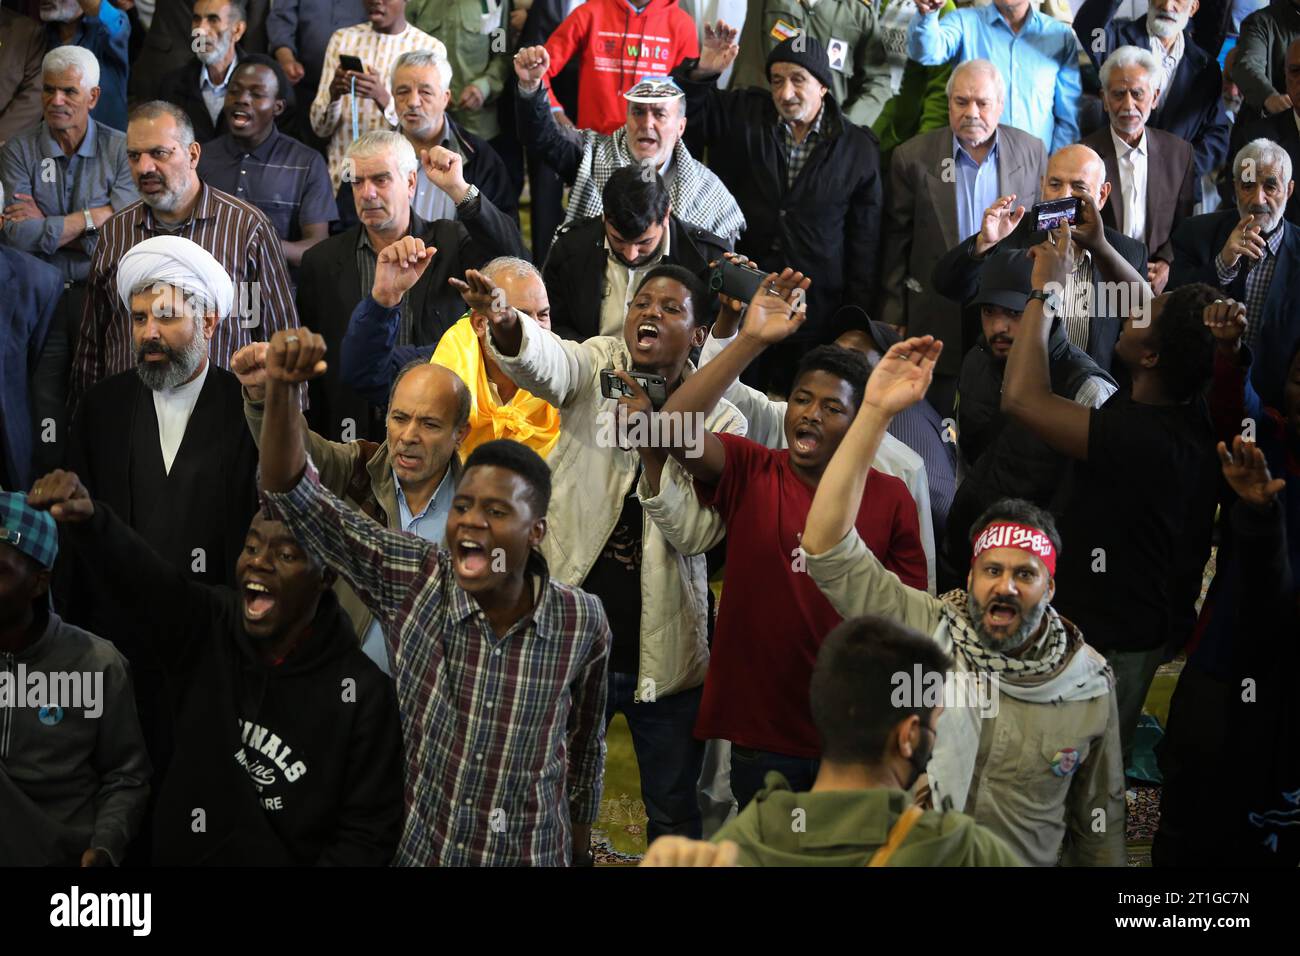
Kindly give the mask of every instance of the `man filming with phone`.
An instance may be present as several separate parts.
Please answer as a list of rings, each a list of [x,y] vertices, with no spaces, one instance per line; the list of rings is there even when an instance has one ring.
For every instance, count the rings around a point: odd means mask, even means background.
[[[606,718],[622,710],[633,734],[651,840],[666,834],[700,838],[702,823],[695,790],[703,759],[703,744],[692,736],[709,659],[706,556],[681,554],[642,510],[637,491],[642,460],[634,444],[664,445],[647,425],[667,419],[647,415],[656,397],[667,400],[694,370],[687,356],[706,339],[710,295],[698,276],[679,265],[659,264],[644,273],[633,287],[620,336],[596,336],[579,343],[558,337],[527,316],[509,308],[491,282],[476,271],[467,272],[464,295],[473,312],[489,316],[488,354],[518,386],[559,409],[560,436],[548,459],[554,482],[548,533],[541,546],[555,581],[578,586],[602,600],[612,633]],[[679,416],[677,424],[699,444],[704,431],[743,435],[746,421],[735,407],[723,399],[705,415]]]
[[[985,211],[979,232],[948,251],[936,265],[932,284],[939,294],[963,304],[971,302],[977,291],[984,262],[994,250],[1025,249],[1049,239],[1048,224],[1074,199],[1074,208],[1064,210],[1074,240],[1081,249],[1062,295],[1060,316],[1069,343],[1087,352],[1102,369],[1109,372],[1122,323],[1146,294],[1147,251],[1144,244],[1102,224],[1100,213],[1111,193],[1102,158],[1092,149],[1077,144],[1061,148],[1050,157],[1040,192],[1040,203],[1027,211],[1014,194],[1001,197]]]

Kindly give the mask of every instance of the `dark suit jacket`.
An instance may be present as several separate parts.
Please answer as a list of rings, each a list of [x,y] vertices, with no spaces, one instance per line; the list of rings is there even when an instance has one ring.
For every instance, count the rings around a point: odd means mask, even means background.
[[[940,356],[937,373],[957,377],[967,345],[963,335],[961,307],[942,297],[931,287],[930,276],[942,253],[966,237],[958,235],[956,181],[951,173],[953,157],[953,135],[948,125],[903,142],[892,154],[882,271],[883,303],[878,317],[891,325],[907,325],[909,335],[933,334],[948,346]],[[998,125],[997,195],[1014,194],[1027,209],[1036,201],[1047,163],[1047,153],[1040,139],[1010,126]]]
[[[1147,194],[1145,198],[1145,219],[1144,239],[1151,258],[1171,261],[1173,253],[1170,238],[1175,227],[1185,219],[1191,216],[1194,208],[1196,179],[1193,150],[1188,143],[1165,131],[1147,127]],[[1117,155],[1111,129],[1108,125],[1080,142],[1094,149],[1105,161],[1107,181],[1111,184],[1110,198],[1101,211],[1104,225],[1119,231],[1125,228],[1123,221],[1124,209]]]
[[[1282,395],[1290,360],[1300,340],[1300,321],[1296,312],[1296,303],[1300,301],[1300,228],[1284,220],[1282,226],[1285,231],[1261,314],[1248,314],[1248,320],[1258,331],[1253,350],[1255,357],[1251,372],[1252,384],[1265,403],[1276,408],[1282,408]],[[1173,234],[1175,257],[1171,270],[1169,288],[1191,283],[1202,282],[1220,289],[1238,301],[1245,301],[1245,273],[1240,271],[1236,280],[1224,287],[1218,280],[1215,259],[1240,219],[1235,207],[1189,218]]]
[[[145,37],[142,53],[130,66],[129,88],[131,103],[136,103],[160,98],[161,81],[170,73],[195,60],[192,50],[192,21],[194,0],[161,0],[157,4],[151,25]],[[240,45],[247,53],[267,52],[266,19],[272,0],[250,0],[247,4],[247,28]]]
[[[161,532],[146,536],[158,554],[193,578],[213,584],[234,584],[234,567],[257,504],[255,481],[258,452],[244,420],[241,387],[233,373],[211,364],[166,482],[167,496],[156,505],[162,513],[147,517],[133,513],[131,435],[136,413],[150,414],[157,430],[152,401],[139,401],[149,391],[132,368],[112,376],[88,390],[71,423],[69,439],[69,463],[95,499],[107,502],[129,525],[143,532],[146,521]],[[195,548],[204,547],[206,571],[194,572]]]
[[[569,223],[558,230],[543,270],[543,275],[552,308],[552,331],[564,338],[580,341],[600,334],[601,310],[606,291],[605,272],[607,256],[603,218],[591,217]],[[725,241],[701,228],[683,223],[675,215],[670,217],[669,253],[663,263],[683,266],[707,281],[709,262],[719,260],[728,247]]]
[[[1285,110],[1277,114],[1251,122],[1244,119],[1234,127],[1229,151],[1229,155],[1234,157],[1241,148],[1254,139],[1266,138],[1283,147],[1291,158],[1294,177],[1300,170],[1300,132],[1296,124],[1296,113],[1292,110]],[[1288,202],[1285,215],[1288,221],[1300,226],[1300,197],[1296,190]],[[1230,166],[1224,169],[1223,180],[1229,184],[1224,197],[1235,205],[1235,198],[1231,186],[1232,170]]]
[[[189,62],[163,76],[159,90],[159,98],[172,103],[184,110],[193,125],[196,141],[202,145],[227,131],[224,112],[219,112],[215,124],[211,119],[200,88],[201,72],[207,68],[196,58],[192,56]],[[236,64],[248,54],[241,44],[236,49]]]
[[[948,251],[936,266],[932,281],[937,292],[965,306],[976,295],[983,259],[974,259],[973,250],[976,237],[972,236]],[[1123,305],[1123,300],[1105,293],[1097,286],[1103,281],[1094,268],[1094,303],[1097,313],[1091,322],[1087,352],[1103,370],[1110,371],[1116,342],[1127,315],[1112,314],[1111,305]],[[1104,226],[1106,241],[1145,279],[1148,253],[1145,245]],[[1044,242],[1047,233],[1036,230],[1028,210],[1014,231],[995,248],[1026,248]],[[1170,288],[1175,286],[1171,275]]]
[[[42,350],[55,309],[64,290],[62,275],[56,267],[26,253],[0,246],[0,323],[0,339],[4,342],[0,356],[0,428],[3,440],[4,470],[11,490],[27,490],[32,480],[33,434],[29,403],[29,370],[34,368]]]
[[[466,270],[479,267],[498,255],[526,257],[517,225],[487,201],[482,199],[479,214],[462,221],[440,220],[427,224],[412,213],[410,232],[438,250],[424,274],[408,292],[413,318],[410,345],[433,345],[467,310],[458,292],[447,282],[450,277],[462,278]],[[371,289],[362,287],[357,261],[357,247],[362,226],[356,225],[312,247],[303,258],[297,290],[297,307],[304,323],[324,337],[331,355],[338,355],[353,309]],[[379,423],[371,421],[371,405],[342,381],[337,362],[329,362],[326,374],[310,382],[307,419],[313,430],[332,440],[381,439]],[[343,423],[350,419],[354,426],[349,431]]]
[[[1185,52],[1176,70],[1169,90],[1163,91],[1147,126],[1167,131],[1191,144],[1195,154],[1195,170],[1198,177],[1218,167],[1226,159],[1231,126],[1221,101],[1222,73],[1214,56],[1197,44],[1190,29],[1185,35]],[[1073,25],[1083,47],[1098,70],[1110,52],[1128,44],[1148,51],[1150,38],[1145,19],[1114,19],[1120,0],[1086,0],[1075,15]],[[1195,35],[1209,39],[1212,46],[1216,37],[1221,45],[1222,14],[1207,7],[1204,23],[1198,22]],[[1093,35],[1097,29],[1103,30],[1105,43],[1101,50],[1094,50]]]

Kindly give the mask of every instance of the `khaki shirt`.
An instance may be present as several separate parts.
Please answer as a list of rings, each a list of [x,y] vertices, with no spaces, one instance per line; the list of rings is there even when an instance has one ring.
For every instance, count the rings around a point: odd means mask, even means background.
[[[509,74],[513,72],[508,45],[507,13],[509,5],[501,0],[409,0],[404,14],[408,22],[444,43],[453,73],[449,111],[456,123],[485,139],[494,138],[501,132],[496,104]],[[456,108],[465,86],[476,85],[484,97],[484,107],[474,111]]]
[[[765,787],[743,811],[720,829],[711,841],[731,840],[739,845],[738,863],[747,866],[864,866],[888,839],[891,829],[913,800],[901,790],[883,789],[794,793],[780,773],[768,773]],[[888,862],[888,866],[1019,866],[1024,864],[1001,839],[962,813],[925,811]]]
[[[963,810],[1007,842],[1031,865],[1125,865],[1125,781],[1120,749],[1118,712],[1113,692],[1092,699],[1054,703],[1036,703],[1017,700],[1004,692],[997,694],[997,713],[981,718],[978,749]],[[807,571],[837,611],[846,618],[876,613],[934,637],[946,653],[953,652],[940,600],[904,585],[881,565],[853,529],[839,544],[822,554],[807,556]],[[951,711],[945,710],[939,724],[940,748],[943,744],[943,729]],[[956,670],[969,670],[964,656],[956,655]],[[1098,654],[1086,644],[1075,653]]]

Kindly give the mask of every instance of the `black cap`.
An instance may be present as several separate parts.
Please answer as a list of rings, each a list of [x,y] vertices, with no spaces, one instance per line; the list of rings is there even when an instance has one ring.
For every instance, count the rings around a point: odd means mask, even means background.
[[[1019,312],[1023,312],[1027,304],[1032,287],[1032,259],[1022,250],[1009,251],[998,251],[991,255],[983,265],[980,274],[978,291],[968,305],[974,306],[992,305]]]
[[[902,339],[894,327],[887,323],[870,319],[868,313],[859,306],[850,304],[838,308],[832,317],[831,326],[841,334],[848,331],[862,331],[869,336],[877,351],[883,356],[891,346]]]
[[[770,68],[775,63],[781,62],[790,63],[802,67],[830,91],[833,87],[829,56],[825,46],[814,37],[806,33],[800,33],[782,40],[767,56],[765,70],[770,83]]]

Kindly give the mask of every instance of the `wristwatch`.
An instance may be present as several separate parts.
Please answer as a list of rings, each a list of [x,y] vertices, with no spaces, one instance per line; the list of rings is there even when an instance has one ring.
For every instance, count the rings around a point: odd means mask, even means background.
[[[85,220],[85,231],[88,233],[93,233],[97,232],[97,227],[91,214],[90,209],[87,207],[82,210]]]
[[[1043,290],[1032,290],[1028,297],[1031,300],[1039,300],[1043,302],[1044,313],[1051,317],[1059,314],[1061,301],[1059,295],[1054,291],[1050,292]]]
[[[480,195],[480,191],[476,185],[470,185],[465,197],[460,202],[456,203],[456,209],[460,210],[465,209],[477,201]]]

